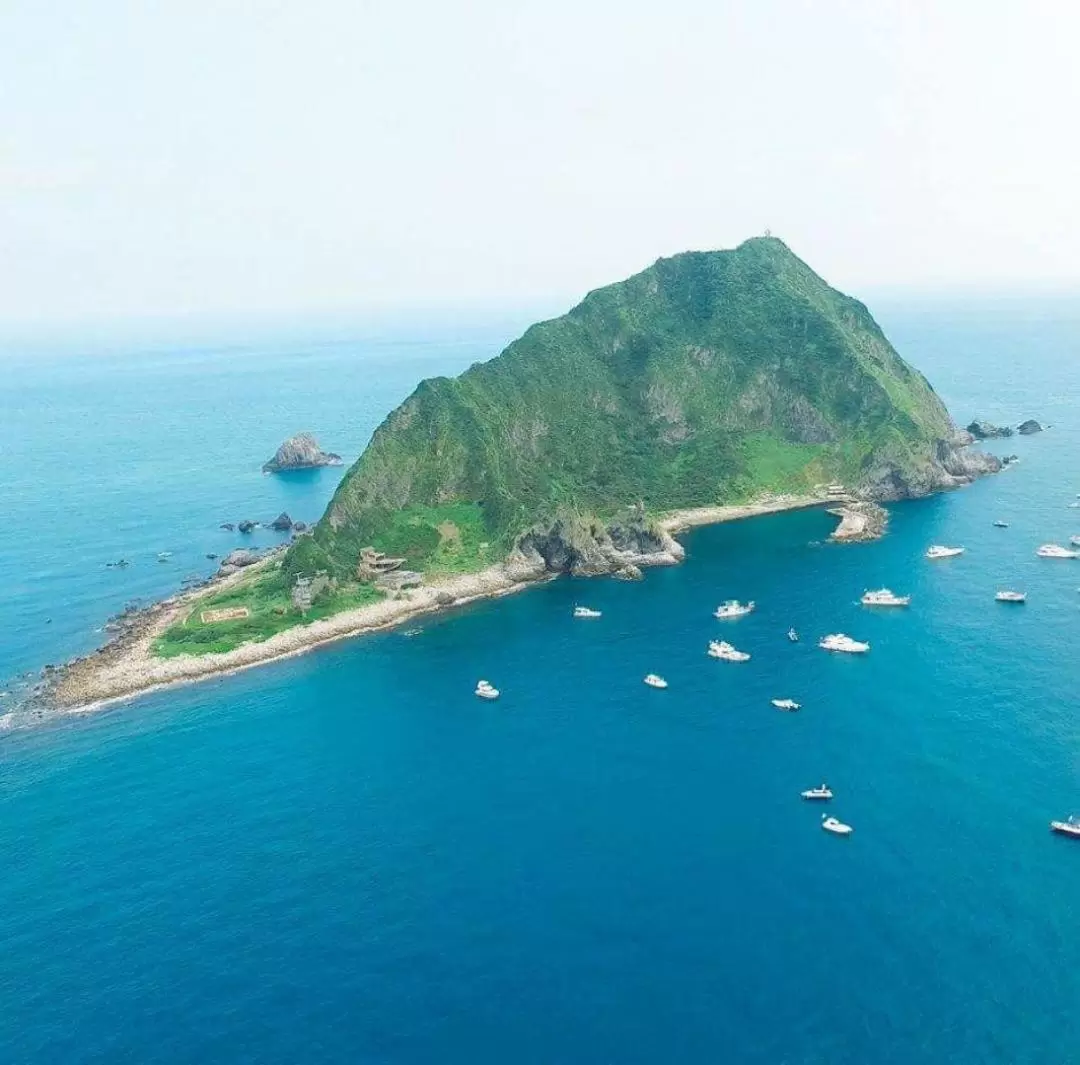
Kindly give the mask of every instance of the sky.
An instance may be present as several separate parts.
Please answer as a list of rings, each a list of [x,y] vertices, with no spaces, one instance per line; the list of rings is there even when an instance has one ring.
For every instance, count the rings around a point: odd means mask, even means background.
[[[767,0],[688,2],[324,0],[161,0],[157,2],[0,0],[0,324],[207,314],[566,303],[680,250],[730,247],[769,228],[832,283],[850,291],[1080,289],[1080,141],[1076,136],[1080,91],[1073,52],[1080,37],[1080,6],[1064,0]]]

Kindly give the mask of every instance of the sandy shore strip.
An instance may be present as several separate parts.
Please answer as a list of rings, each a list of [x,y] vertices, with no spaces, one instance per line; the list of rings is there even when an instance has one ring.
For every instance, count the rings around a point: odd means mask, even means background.
[[[226,653],[162,658],[153,655],[152,644],[164,631],[196,609],[199,601],[242,577],[240,573],[158,604],[141,613],[132,631],[89,656],[73,661],[57,672],[46,697],[51,708],[79,713],[170,686],[228,674],[299,654],[334,641],[398,626],[418,617],[484,599],[505,595],[556,576],[522,560],[509,560],[479,572],[430,581],[409,594],[408,598],[388,599],[283,631],[264,641],[247,643]],[[834,496],[780,496],[749,504],[695,508],[669,513],[659,523],[670,534],[695,527],[838,503]]]

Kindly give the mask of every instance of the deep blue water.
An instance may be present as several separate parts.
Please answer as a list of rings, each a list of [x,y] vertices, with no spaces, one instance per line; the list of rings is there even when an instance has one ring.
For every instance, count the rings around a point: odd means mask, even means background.
[[[1080,532],[1080,511],[1065,508],[1080,490],[1080,308],[1060,303],[886,308],[881,318],[900,350],[930,376],[960,419],[1042,417],[1053,431],[1004,445],[1023,456],[1019,467],[964,491],[894,508],[889,536],[873,546],[819,547],[832,522],[808,512],[701,530],[686,538],[689,561],[636,583],[563,581],[427,622],[414,640],[392,632],[49,726],[10,729],[0,740],[0,1060],[18,1062],[718,1063],[1068,1062],[1080,1059],[1080,845],[1049,836],[1047,821],[1080,809],[1080,664],[1075,651],[1080,563],[1036,560],[1036,545]],[[507,336],[495,331],[274,346],[4,356],[2,369],[0,578],[5,586],[0,675],[20,672],[92,647],[103,619],[132,597],[161,595],[240,540],[216,528],[223,519],[318,516],[341,471],[287,480],[261,476],[258,467],[285,435],[306,427],[349,459],[416,380],[493,354]],[[838,794],[832,811],[856,827],[850,840],[828,837],[797,792],[826,778]],[[851,660],[817,652],[811,638],[838,629],[872,641],[871,655]],[[855,603],[863,588],[884,583],[914,597],[910,611],[871,613]],[[722,631],[754,656],[742,667],[706,659],[706,641]],[[755,597],[758,613],[722,627],[709,612],[726,596]],[[964,558],[932,565],[920,557],[929,542],[965,543]],[[1001,583],[1026,588],[1031,602],[1017,610],[991,602]],[[499,703],[481,704],[470,692],[479,675],[504,689]],[[597,622],[572,622],[570,607],[583,600],[605,612]],[[773,711],[770,698],[791,695],[805,704],[796,716]],[[665,674],[672,688],[654,693],[639,682],[649,669]],[[102,568],[123,555],[129,570]]]

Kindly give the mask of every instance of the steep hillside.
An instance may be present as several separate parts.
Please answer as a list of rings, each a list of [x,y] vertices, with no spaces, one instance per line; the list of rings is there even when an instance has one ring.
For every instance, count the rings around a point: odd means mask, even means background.
[[[730,251],[686,253],[661,261],[625,281],[594,291],[565,316],[535,325],[497,357],[454,378],[427,379],[379,428],[364,453],[348,473],[314,532],[293,546],[285,566],[294,573],[326,569],[341,577],[354,571],[359,551],[366,545],[409,560],[409,565],[434,571],[465,568],[503,557],[522,534],[572,519],[600,531],[618,517],[625,531],[627,508],[642,503],[647,513],[744,500],[764,492],[803,491],[837,480],[871,499],[901,498],[963,483],[991,466],[991,459],[959,451],[949,414],[926,380],[899,357],[862,303],[833,290],[776,238],[757,238]]]

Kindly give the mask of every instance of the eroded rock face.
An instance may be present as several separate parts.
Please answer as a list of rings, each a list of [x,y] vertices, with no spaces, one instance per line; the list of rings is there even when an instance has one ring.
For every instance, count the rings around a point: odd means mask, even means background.
[[[538,525],[520,537],[516,545],[516,554],[534,566],[542,566],[547,572],[593,575],[623,571],[646,565],[670,565],[681,561],[685,551],[670,535],[640,518],[632,517],[606,526],[601,522],[577,515],[562,515],[547,525]]]
[[[262,468],[264,472],[278,472],[343,464],[339,455],[321,450],[315,437],[309,433],[300,433],[286,440],[277,450],[273,458],[265,463]]]
[[[222,561],[217,572],[221,575],[227,575],[254,564],[260,560],[260,556],[258,552],[246,549],[236,549],[228,554]]]
[[[294,527],[294,523],[287,512],[282,512],[271,524],[271,528],[277,531],[289,531]]]
[[[903,466],[884,461],[869,468],[858,486],[858,495],[862,498],[881,502],[915,498],[967,485],[981,476],[999,471],[1003,465],[996,456],[959,446],[952,440],[941,440],[936,442],[930,454],[921,462],[906,460]]]

